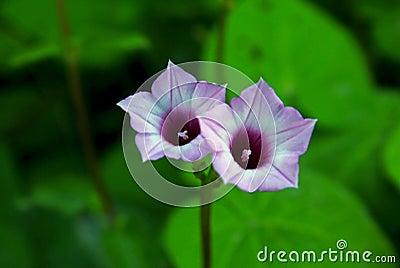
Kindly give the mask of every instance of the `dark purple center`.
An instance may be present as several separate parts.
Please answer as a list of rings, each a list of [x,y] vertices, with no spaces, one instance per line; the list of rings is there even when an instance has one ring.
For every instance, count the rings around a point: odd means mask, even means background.
[[[181,146],[185,145],[189,143],[194,139],[200,134],[200,126],[199,121],[196,117],[185,124],[179,132],[181,133],[185,133],[186,136],[184,137],[179,137],[178,145]]]
[[[262,137],[261,132],[249,129],[240,129],[232,138],[231,149],[231,153],[235,161],[244,169],[255,169],[259,166],[263,164],[261,157],[262,151]],[[244,155],[244,150],[250,150],[251,153],[246,157]],[[247,160],[248,161],[242,161]]]
[[[197,137],[200,133],[200,126],[198,118],[193,118],[187,121],[185,113],[177,112],[173,114],[169,114],[164,123],[162,129],[162,136],[169,142],[176,146],[181,146],[185,145],[189,143]]]

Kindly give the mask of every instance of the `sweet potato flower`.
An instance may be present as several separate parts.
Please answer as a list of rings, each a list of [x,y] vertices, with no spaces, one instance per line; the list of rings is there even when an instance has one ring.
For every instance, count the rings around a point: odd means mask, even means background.
[[[202,117],[199,122],[204,137],[215,145],[215,159],[212,165],[224,182],[235,184],[244,191],[252,192],[257,190],[264,191],[276,191],[290,187],[297,187],[299,170],[298,160],[300,155],[304,154],[307,149],[316,119],[304,119],[298,111],[291,107],[285,107],[274,91],[264,80],[260,79],[258,83],[242,91],[240,96],[231,100],[231,106],[224,104],[216,106]]]
[[[129,114],[131,127],[138,132],[135,138],[135,142],[141,154],[143,161],[150,160],[156,160],[165,156],[175,159],[180,159],[191,162],[202,158],[213,151],[213,148],[209,146],[202,135],[198,118],[200,116],[222,102],[225,102],[225,86],[220,86],[215,84],[204,82],[198,82],[196,78],[171,62],[169,62],[167,68],[154,82],[151,88],[151,92],[139,92],[119,102],[118,105]]]

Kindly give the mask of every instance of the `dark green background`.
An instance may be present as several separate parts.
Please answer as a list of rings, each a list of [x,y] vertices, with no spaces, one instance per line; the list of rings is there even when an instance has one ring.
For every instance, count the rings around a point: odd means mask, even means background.
[[[236,189],[215,204],[212,212],[214,260],[215,267],[288,266],[277,262],[258,264],[256,254],[265,245],[274,250],[314,249],[318,251],[336,247],[336,240],[345,239],[350,250],[369,250],[378,255],[396,255],[399,263],[400,236],[400,2],[393,0],[370,0],[328,1],[318,0],[190,1],[66,0],[67,15],[64,21],[70,23],[70,33],[62,35],[55,0],[3,0],[0,4],[0,134],[0,267],[200,267],[200,260],[198,208],[174,208],[150,199],[133,181],[124,162],[121,143],[121,131],[124,112],[114,104],[132,93],[151,75],[165,67],[169,58],[176,63],[198,60],[218,60],[238,69],[256,81],[261,76],[271,84],[286,104],[296,106],[304,116],[319,119],[307,153],[301,159],[299,189],[287,189],[281,192],[247,194]],[[89,174],[80,140],[76,114],[66,71],[68,65],[76,59],[78,64],[83,94],[101,173],[115,216],[113,223],[109,223]],[[177,181],[194,179],[174,172],[173,176]],[[347,264],[326,262],[320,267],[341,267]],[[376,267],[381,265],[362,263],[358,267]],[[382,264],[381,267],[397,267],[396,264]],[[166,162],[160,161],[159,168],[166,168]],[[312,267],[308,263],[295,265],[301,267]]]

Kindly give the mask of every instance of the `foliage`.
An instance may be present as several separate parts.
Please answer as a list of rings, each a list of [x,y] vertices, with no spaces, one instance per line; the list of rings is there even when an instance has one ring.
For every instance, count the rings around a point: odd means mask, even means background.
[[[400,256],[400,215],[398,206],[400,199],[400,89],[399,25],[400,7],[397,0],[347,1],[339,6],[334,0],[263,0],[233,1],[203,0],[190,3],[182,0],[128,1],[65,1],[71,33],[68,37],[60,33],[60,21],[55,1],[4,0],[0,5],[0,105],[2,109],[0,124],[0,167],[2,171],[0,193],[0,267],[199,267],[200,261],[198,209],[178,209],[162,204],[148,196],[132,179],[124,161],[120,137],[123,115],[115,103],[130,94],[151,75],[164,67],[169,58],[177,63],[193,60],[216,60],[217,43],[222,41],[223,62],[241,71],[255,81],[261,76],[273,86],[285,103],[295,106],[307,117],[319,119],[309,150],[300,160],[300,189],[288,189],[282,192],[249,194],[234,190],[213,205],[213,253],[215,267],[257,265],[256,253],[265,245],[275,249],[306,249],[323,250],[334,246],[337,240],[346,239],[350,248],[360,250],[368,249],[377,254]],[[88,172],[76,124],[76,118],[65,70],[66,57],[70,48],[77,54],[83,91],[98,156],[101,175],[116,215],[112,226],[108,223],[98,194]],[[155,163],[157,169],[175,183],[185,185],[199,185],[194,175],[174,170],[164,159]],[[225,32],[220,31],[225,18]],[[269,266],[287,266],[273,263]]]
[[[267,265],[257,261],[256,254],[266,245],[271,250],[299,251],[310,250],[321,252],[330,248],[336,249],[336,240],[345,239],[348,244],[348,249],[369,249],[374,252],[392,252],[386,239],[357,198],[332,179],[306,171],[302,175],[309,180],[301,184],[301,188],[296,191],[287,190],[277,193],[263,193],[247,194],[235,189],[219,202],[215,204],[213,212],[213,251],[215,267],[242,267],[248,265],[252,267]],[[198,222],[198,209],[177,211],[171,218],[167,229],[166,238],[167,247],[174,258],[177,267],[200,267],[199,262],[195,260],[200,248],[199,233],[191,228]],[[321,267],[346,267],[349,263],[330,263],[326,260]],[[266,263],[272,267],[282,267],[281,262]],[[309,267],[310,263],[301,263],[297,267]],[[372,267],[376,264],[364,264],[363,267]],[[348,225],[350,218],[352,223]]]

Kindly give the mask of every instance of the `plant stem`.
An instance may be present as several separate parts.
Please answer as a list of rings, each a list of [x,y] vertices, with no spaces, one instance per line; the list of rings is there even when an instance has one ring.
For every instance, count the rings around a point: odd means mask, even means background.
[[[211,203],[207,203],[209,204],[202,205],[200,208],[201,233],[203,264],[203,268],[210,268],[211,266],[211,233],[210,229],[211,215]],[[209,196],[211,193],[209,189],[202,189],[201,196],[201,201],[210,200]],[[208,180],[202,180],[202,185],[208,184]]]
[[[66,73],[69,85],[76,114],[77,123],[81,140],[86,161],[95,189],[100,199],[103,209],[112,224],[114,217],[110,198],[103,183],[100,172],[98,162],[89,124],[89,118],[85,106],[82,91],[82,85],[78,65],[78,56],[76,50],[71,42],[71,32],[68,17],[64,0],[56,0],[56,5],[61,34],[65,47]]]
[[[203,268],[210,268],[212,259],[211,248],[211,206],[211,202],[200,207],[201,238],[203,263]],[[221,11],[217,24],[217,31],[216,54],[216,61],[222,63],[224,60],[224,53],[226,30],[226,22],[228,14],[233,4],[233,0],[222,0]],[[202,185],[205,185],[219,177],[214,178],[212,174],[205,175],[205,174],[200,172],[200,173],[194,175],[200,179],[201,179]],[[201,192],[201,203],[205,203],[204,200],[210,201],[211,190],[203,188]],[[219,76],[222,78],[224,74],[220,72]]]

